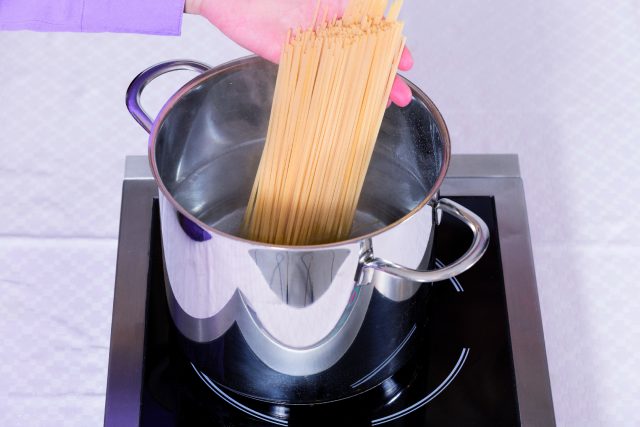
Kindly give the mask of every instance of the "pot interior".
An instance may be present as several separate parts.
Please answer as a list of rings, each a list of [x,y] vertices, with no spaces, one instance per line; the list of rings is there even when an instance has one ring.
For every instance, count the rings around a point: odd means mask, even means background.
[[[151,155],[159,176],[172,198],[193,216],[214,229],[240,237],[240,224],[248,202],[266,136],[278,66],[255,57],[238,60],[212,70],[190,82],[170,100],[162,111],[152,137]],[[419,205],[433,196],[445,173],[449,156],[449,140],[443,120],[431,102],[419,89],[412,87],[414,94],[412,103],[403,109],[393,106],[387,109],[358,205],[356,217],[352,229],[352,237],[359,237],[374,232],[406,217]]]

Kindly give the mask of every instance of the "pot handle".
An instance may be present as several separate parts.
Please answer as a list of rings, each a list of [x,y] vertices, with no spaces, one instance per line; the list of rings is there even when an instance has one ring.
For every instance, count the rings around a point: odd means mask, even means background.
[[[489,241],[489,231],[487,226],[481,218],[468,209],[449,199],[441,198],[436,204],[434,209],[448,213],[465,223],[473,233],[473,240],[471,246],[463,256],[451,264],[440,269],[429,271],[418,271],[377,258],[365,259],[363,267],[365,271],[369,269],[373,272],[383,272],[399,278],[421,283],[428,283],[447,280],[462,273],[472,267],[484,254],[488,247]]]
[[[161,75],[171,71],[182,70],[192,70],[202,73],[208,71],[211,67],[205,64],[199,62],[188,60],[174,60],[161,63],[150,67],[136,76],[127,89],[126,98],[126,104],[129,111],[135,120],[150,134],[153,121],[140,105],[140,97],[143,90],[150,82]]]

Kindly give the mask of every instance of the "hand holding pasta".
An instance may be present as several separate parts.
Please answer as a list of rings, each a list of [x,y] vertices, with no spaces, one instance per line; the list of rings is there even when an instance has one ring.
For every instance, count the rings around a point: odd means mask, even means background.
[[[307,28],[311,25],[318,4],[316,0],[186,0],[185,9],[187,13],[199,14],[205,17],[226,35],[240,45],[273,62],[279,62],[283,44],[288,32],[292,28]],[[400,106],[406,106],[411,100],[411,92],[408,86],[401,80],[397,78],[394,83],[390,95],[391,101]],[[327,10],[327,15],[341,17],[345,11],[348,0],[320,0],[322,8]],[[411,68],[413,64],[413,60],[409,51],[405,49],[400,60],[398,68],[405,71]]]
[[[402,22],[397,19],[403,0],[395,0],[389,5],[389,0],[350,0],[342,18],[330,17],[326,9],[320,14],[318,8],[311,27],[290,32],[281,55],[266,141],[243,222],[243,234],[250,239],[273,244],[298,245],[321,244],[344,240],[349,237],[360,195],[405,43]]]

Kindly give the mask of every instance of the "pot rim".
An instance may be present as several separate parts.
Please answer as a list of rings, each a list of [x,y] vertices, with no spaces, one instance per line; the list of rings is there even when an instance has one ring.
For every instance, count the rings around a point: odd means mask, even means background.
[[[299,251],[330,249],[357,243],[372,238],[398,226],[409,220],[428,203],[436,195],[444,180],[448,169],[451,156],[450,136],[445,122],[440,112],[434,103],[425,93],[409,80],[398,74],[407,84],[412,92],[412,97],[418,99],[424,103],[436,122],[441,132],[441,138],[443,145],[443,158],[441,170],[433,186],[423,200],[411,211],[396,221],[370,233],[345,240],[336,242],[312,245],[280,245],[251,240],[221,231],[203,222],[185,209],[181,204],[176,201],[164,184],[160,176],[157,166],[155,150],[156,138],[162,123],[173,107],[186,93],[207,79],[237,69],[251,66],[256,62],[265,60],[256,55],[251,55],[239,58],[212,68],[189,81],[173,94],[161,109],[153,123],[149,136],[148,149],[148,158],[153,176],[161,192],[179,212],[208,232],[226,238],[265,248]]]

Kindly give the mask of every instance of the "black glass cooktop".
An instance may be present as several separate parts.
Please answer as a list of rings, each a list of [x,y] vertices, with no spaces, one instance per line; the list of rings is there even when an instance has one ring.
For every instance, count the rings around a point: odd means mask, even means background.
[[[195,370],[179,349],[166,302],[157,211],[154,207],[150,257],[151,264],[148,287],[140,425],[145,427],[176,426],[270,426],[274,425],[309,426],[369,426],[373,425],[400,426],[520,426],[503,281],[502,277],[493,199],[489,197],[459,197],[454,199],[483,217],[491,231],[491,244],[486,254],[475,267],[453,280],[434,284],[428,306],[428,332],[412,363],[368,393],[338,403],[302,406],[280,406],[254,401],[221,388],[204,375]],[[445,215],[437,231],[434,250],[436,264],[455,261],[470,244],[471,235],[466,226]]]
[[[194,369],[176,343],[178,335],[172,324],[166,301],[157,202],[157,190],[144,157],[129,157],[124,184],[105,412],[105,427],[139,426],[221,426],[232,427],[286,425],[295,426],[551,426],[555,425],[522,185],[516,156],[507,155],[455,155],[442,189],[444,195],[471,209],[487,223],[491,234],[490,246],[482,259],[471,269],[453,280],[433,284],[427,306],[428,326],[412,362],[377,387],[364,394],[336,403],[307,406],[281,406],[258,402],[225,390]],[[433,265],[444,265],[458,258],[469,245],[471,237],[466,226],[445,215],[436,230]]]

